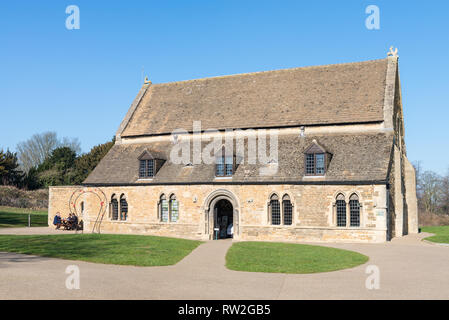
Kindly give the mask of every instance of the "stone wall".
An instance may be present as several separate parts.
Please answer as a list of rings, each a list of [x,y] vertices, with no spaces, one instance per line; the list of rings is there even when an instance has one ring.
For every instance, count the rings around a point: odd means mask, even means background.
[[[418,210],[416,190],[416,183],[415,170],[413,166],[407,158],[405,158],[405,178],[406,200],[408,216],[408,233],[418,233]]]
[[[404,235],[403,224],[403,220],[404,212],[403,208],[404,204],[403,193],[403,187],[401,173],[402,169],[401,160],[402,157],[399,149],[395,144],[394,149],[394,160],[393,164],[394,168],[394,185],[390,187],[394,188],[394,203],[395,217],[394,222],[395,226],[395,230],[394,237],[400,237]]]
[[[211,239],[212,228],[207,228],[208,218],[209,207],[212,200],[211,195],[229,195],[233,203],[239,229],[233,238],[243,240],[310,241],[382,242],[386,240],[386,185],[340,186],[318,185],[194,185],[187,186],[169,185],[163,186],[95,187],[50,187],[49,225],[57,211],[66,217],[70,211],[75,212],[83,220],[86,232],[99,231],[107,233],[128,233],[200,239]],[[335,197],[340,193],[344,194],[347,203],[354,192],[358,195],[361,206],[361,225],[357,228],[336,228],[335,209]],[[284,194],[289,195],[293,205],[293,224],[289,226],[273,226],[269,224],[269,212],[268,208],[269,198],[275,192],[281,199]],[[165,194],[167,198],[174,193],[179,203],[179,220],[174,223],[161,222],[158,215],[158,204],[161,194]],[[128,217],[126,221],[111,221],[109,214],[109,202],[114,193],[119,200],[122,195],[126,198],[128,205]],[[82,201],[84,206],[84,211],[80,210]]]

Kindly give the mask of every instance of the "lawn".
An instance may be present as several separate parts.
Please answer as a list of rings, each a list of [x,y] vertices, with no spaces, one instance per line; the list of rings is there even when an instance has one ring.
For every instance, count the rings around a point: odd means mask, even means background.
[[[429,237],[425,238],[425,241],[426,240],[438,243],[449,243],[449,226],[430,226],[428,227],[421,227],[421,231],[424,232],[433,233],[436,235]]]
[[[28,226],[28,215],[31,214],[31,227],[39,227],[48,226],[47,217],[47,211],[39,211],[23,208],[16,208],[10,207],[0,206],[0,228],[11,227],[24,227]]]
[[[239,242],[233,244],[229,250],[226,257],[226,265],[229,269],[239,271],[278,273],[300,273],[298,274],[310,273],[327,272],[354,267],[367,262],[369,258],[364,255],[351,251],[327,247],[311,245],[279,243],[261,242]]]
[[[78,260],[97,263],[109,264],[143,266],[164,266],[176,264],[202,243],[198,241],[161,237],[137,235],[86,234],[67,234],[65,235],[40,235],[34,236],[4,235],[0,235],[0,251],[12,252],[73,260]]]

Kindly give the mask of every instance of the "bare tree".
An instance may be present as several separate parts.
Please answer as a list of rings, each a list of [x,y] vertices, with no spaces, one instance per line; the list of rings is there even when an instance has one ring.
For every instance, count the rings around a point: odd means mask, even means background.
[[[417,161],[413,163],[416,173],[416,186],[418,206],[422,219],[423,219],[432,225],[448,224],[448,220],[443,215],[449,215],[449,168],[446,175],[442,176],[432,171],[424,171],[420,161]]]
[[[81,151],[79,139],[75,138],[70,138],[64,137],[61,141],[57,139],[57,134],[54,132],[43,132],[45,133],[35,134],[29,139],[23,142],[20,142],[17,146],[17,154],[21,170],[27,172],[33,167],[35,167],[42,163],[51,153],[56,148],[63,146],[69,147],[78,154]]]
[[[81,146],[80,142],[78,138],[72,138],[64,137],[59,143],[58,147],[68,147],[78,154],[81,152]]]
[[[23,171],[27,172],[33,167],[38,165],[44,161],[46,157],[50,156],[51,151],[57,147],[58,143],[57,136],[55,132],[46,132],[39,134],[35,134],[29,139],[23,142],[18,143],[17,148],[18,157],[21,168]]]
[[[442,187],[441,189],[442,178],[437,174],[431,171],[425,171],[420,178],[422,203],[425,210],[425,212],[436,213],[441,202],[441,193]]]
[[[413,166],[415,170],[415,175],[416,191],[418,199],[418,200],[422,198],[422,191],[423,193],[422,186],[422,180],[421,178],[423,171],[422,161],[414,161],[413,164]]]
[[[448,214],[449,216],[449,169],[444,177],[442,177],[440,187],[441,201],[441,210],[444,214]]]

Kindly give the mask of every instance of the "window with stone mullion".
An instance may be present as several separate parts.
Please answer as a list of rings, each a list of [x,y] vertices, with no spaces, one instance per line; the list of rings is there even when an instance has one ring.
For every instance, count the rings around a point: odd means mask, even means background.
[[[221,177],[228,177],[233,175],[234,168],[233,157],[228,157],[222,156],[216,158],[216,176]]]
[[[154,160],[150,159],[151,160],[140,160],[139,171],[139,178],[150,178],[154,176]]]

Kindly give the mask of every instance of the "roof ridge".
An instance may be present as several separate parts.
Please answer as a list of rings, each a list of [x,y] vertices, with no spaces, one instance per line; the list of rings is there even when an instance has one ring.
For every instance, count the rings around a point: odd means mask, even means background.
[[[165,86],[175,84],[193,82],[200,81],[204,81],[212,79],[216,79],[236,77],[247,76],[266,73],[282,72],[289,71],[309,69],[315,69],[324,68],[332,66],[337,66],[354,65],[371,63],[383,61],[387,61],[389,58],[383,58],[379,59],[376,59],[361,61],[330,64],[321,65],[317,65],[298,67],[278,69],[241,73],[226,75],[215,76],[199,78],[195,79],[183,80],[169,82],[157,83],[152,83],[152,87]]]

